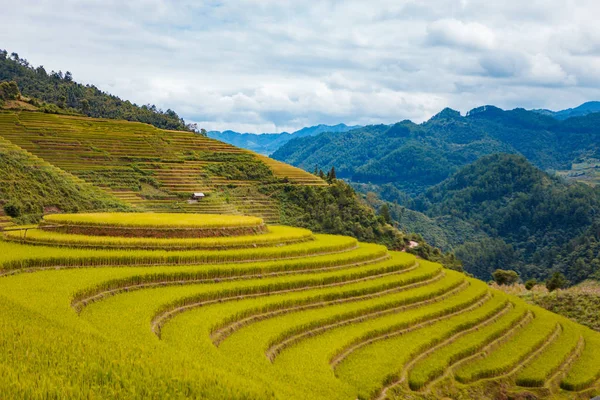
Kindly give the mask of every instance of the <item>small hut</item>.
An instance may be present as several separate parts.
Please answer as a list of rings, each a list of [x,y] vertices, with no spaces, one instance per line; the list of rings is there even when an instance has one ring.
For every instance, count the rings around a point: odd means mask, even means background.
[[[196,193],[192,193],[192,195],[188,203],[193,204],[191,203],[196,203],[200,200],[202,200],[205,196],[205,194],[201,192],[194,192]]]

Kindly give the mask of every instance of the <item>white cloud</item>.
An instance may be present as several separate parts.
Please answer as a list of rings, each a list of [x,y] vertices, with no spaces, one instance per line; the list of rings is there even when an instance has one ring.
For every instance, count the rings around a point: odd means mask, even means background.
[[[494,32],[481,23],[473,22],[466,23],[455,19],[444,19],[433,22],[428,26],[427,41],[436,46],[453,46],[462,47],[468,49],[479,49],[484,50],[494,48],[496,40]]]
[[[43,64],[47,70],[70,70],[76,79],[141,104],[152,103],[163,109],[172,108],[188,120],[198,122],[207,129],[232,129],[255,132],[293,130],[310,124],[346,122],[350,124],[389,123],[409,118],[422,122],[446,106],[464,111],[486,103],[504,107],[567,108],[587,100],[600,99],[600,29],[596,17],[600,12],[600,3],[594,0],[546,0],[489,2],[485,0],[369,0],[324,0],[320,1],[282,0],[131,0],[126,2],[113,0],[24,0],[19,2],[0,0],[3,16],[0,47],[19,53],[33,64]]]

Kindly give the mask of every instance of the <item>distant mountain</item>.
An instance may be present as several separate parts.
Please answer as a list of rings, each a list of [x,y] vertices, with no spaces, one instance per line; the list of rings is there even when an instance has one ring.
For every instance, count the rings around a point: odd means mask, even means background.
[[[495,154],[483,157],[474,163],[462,168],[455,174],[414,199],[408,208],[392,207],[391,214],[401,228],[422,234],[425,239],[434,244],[453,248],[464,264],[466,270],[482,279],[490,279],[491,272],[498,268],[518,270],[524,278],[546,279],[553,271],[561,271],[573,282],[579,282],[591,277],[600,278],[600,242],[593,238],[600,236],[600,188],[593,188],[580,183],[566,183],[534,167],[521,155]]]
[[[524,109],[506,111],[493,106],[484,106],[472,110],[465,116],[454,110],[446,109],[421,125],[406,120],[393,125],[375,125],[336,134],[323,133],[315,136],[292,139],[273,154],[274,158],[311,171],[317,166],[325,170],[335,166],[338,176],[356,183],[389,184],[405,192],[413,195],[421,193],[430,187],[441,182],[462,167],[473,162],[483,156],[496,153],[510,153],[521,154],[538,167],[544,170],[570,169],[573,161],[586,158],[600,158],[600,113],[594,113],[561,121],[553,117]]]
[[[221,132],[217,131],[212,131],[208,132],[208,136],[215,139],[240,147],[248,149],[264,155],[270,155],[293,138],[307,137],[317,135],[326,132],[337,133],[351,131],[349,130],[360,128],[360,126],[348,126],[344,124],[340,124],[332,126],[320,124],[316,126],[306,127],[292,133],[285,132],[277,134],[273,133],[254,134],[250,133],[240,133],[229,130]]]
[[[565,120],[569,118],[583,116],[593,113],[597,113],[600,112],[600,102],[596,101],[587,102],[575,108],[572,108],[560,111],[553,111],[545,109],[541,109],[533,110],[532,111],[540,114],[550,116],[557,119],[561,120]]]

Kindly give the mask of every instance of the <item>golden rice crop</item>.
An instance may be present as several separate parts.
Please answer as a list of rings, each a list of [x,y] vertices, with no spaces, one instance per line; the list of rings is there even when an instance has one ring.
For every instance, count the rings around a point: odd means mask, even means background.
[[[0,242],[0,270],[13,270],[31,268],[60,267],[91,267],[129,265],[194,264],[221,263],[238,261],[242,262],[312,256],[320,254],[344,251],[356,248],[358,242],[352,238],[328,235],[315,235],[316,240],[308,242],[279,247],[219,251],[211,250],[166,251],[162,250],[104,250],[72,249],[37,246],[30,246],[4,242]]]
[[[60,214],[48,215],[44,217],[44,221],[50,224],[72,225],[95,226],[109,226],[141,228],[199,228],[252,227],[262,225],[264,221],[258,217],[230,215],[206,214],[149,213],[82,213],[80,214]]]
[[[313,236],[311,231],[305,229],[282,226],[270,226],[267,233],[260,235],[232,236],[193,238],[158,238],[95,236],[71,234],[35,229],[37,226],[29,226],[26,233],[23,228],[3,232],[5,239],[11,241],[30,244],[79,248],[122,249],[157,249],[172,250],[205,249],[210,250],[219,249],[272,246],[294,243],[311,240]]]

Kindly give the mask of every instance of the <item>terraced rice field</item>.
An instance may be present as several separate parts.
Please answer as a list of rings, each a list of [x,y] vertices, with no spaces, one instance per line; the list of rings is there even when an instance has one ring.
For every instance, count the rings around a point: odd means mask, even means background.
[[[405,253],[387,251],[384,247],[337,236],[312,234],[304,229],[272,226],[253,235],[176,238],[105,236],[48,231],[30,227],[28,231],[7,231],[0,245],[0,398],[163,398],[258,399],[370,399],[495,398],[529,393],[539,398],[589,399],[600,392],[600,334],[493,289],[484,283]],[[161,227],[161,222],[175,217],[169,225],[178,226],[176,216],[141,217],[137,223],[119,220],[118,216],[49,217],[71,223],[79,219],[90,225]],[[237,217],[198,216],[189,219],[193,228],[202,228],[202,218],[215,230],[235,223]]]
[[[0,140],[16,145],[43,160],[93,185],[103,188],[125,202],[141,209],[160,212],[202,213],[252,215],[260,216],[268,222],[279,222],[279,206],[268,197],[253,192],[250,198],[234,194],[223,196],[230,189],[256,186],[255,181],[235,179],[211,173],[207,168],[232,162],[265,164],[272,172],[272,178],[303,185],[327,185],[324,181],[306,172],[279,162],[200,135],[187,132],[161,130],[149,125],[133,122],[55,115],[33,112],[5,112],[0,112]],[[186,200],[194,192],[204,192],[208,197],[196,203],[191,203]]]

